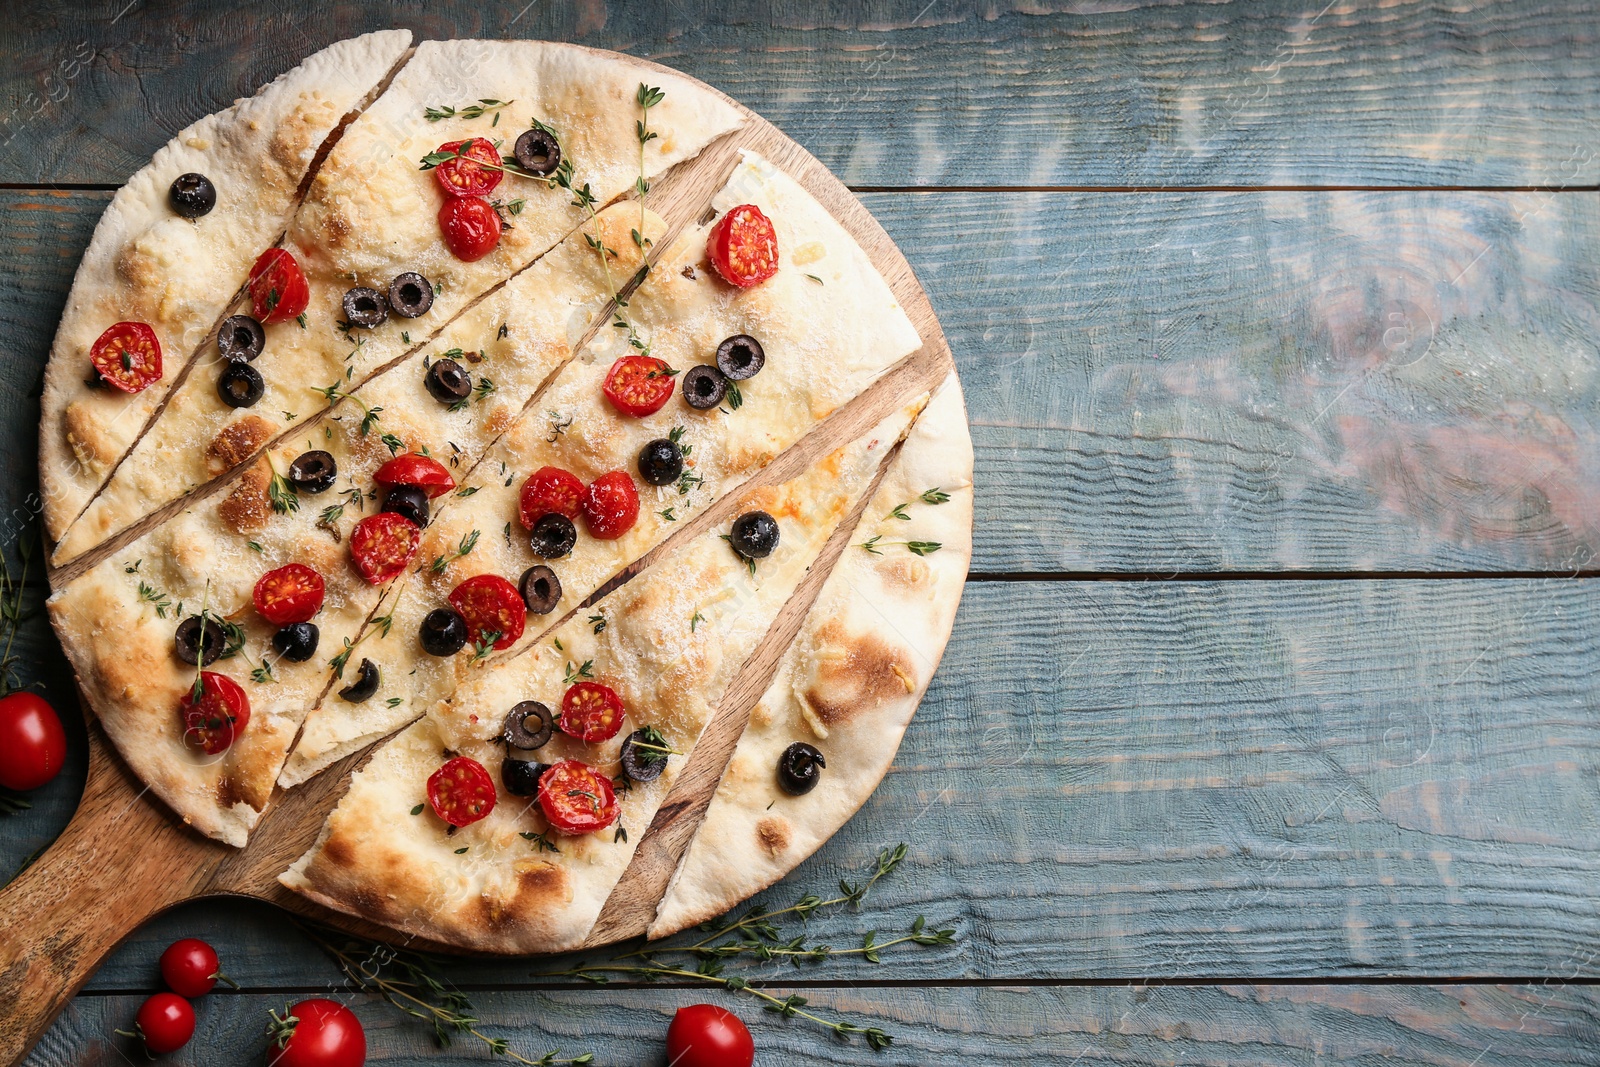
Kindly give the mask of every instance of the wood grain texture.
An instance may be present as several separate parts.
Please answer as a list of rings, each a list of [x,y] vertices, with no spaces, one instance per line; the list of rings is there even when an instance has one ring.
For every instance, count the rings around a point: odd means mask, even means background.
[[[671,65],[738,98],[781,127],[852,185],[1059,185],[1334,184],[1596,185],[1592,121],[1599,97],[1600,38],[1585,0],[1509,5],[1477,0],[1445,7],[1419,0],[1384,5],[1252,2],[1221,5],[1103,4],[887,0],[859,6],[696,2],[666,5],[477,3],[406,0],[381,6],[265,0],[246,9],[213,0],[180,3],[31,4],[10,14],[6,65],[0,76],[0,183],[121,182],[179,128],[242,97],[327,43],[375,28],[409,27],[418,37],[542,37],[617,49]]]

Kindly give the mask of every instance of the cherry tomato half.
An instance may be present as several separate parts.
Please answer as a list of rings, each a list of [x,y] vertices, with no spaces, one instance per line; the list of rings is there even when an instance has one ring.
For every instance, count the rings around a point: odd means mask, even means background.
[[[622,413],[636,417],[648,416],[660,410],[671,398],[675,390],[674,372],[666,362],[654,357],[639,355],[620,357],[612,366],[603,384],[603,391],[608,400]]]
[[[414,558],[421,541],[421,529],[410,520],[393,512],[383,512],[361,519],[350,535],[350,548],[353,561],[362,578],[373,585],[388,581],[402,573]]]
[[[493,206],[481,197],[449,198],[440,209],[438,220],[446,245],[455,257],[467,263],[479,260],[493,251],[502,235],[503,223]]]
[[[582,501],[586,487],[576,476],[565,470],[552,466],[544,466],[528,478],[521,491],[519,503],[519,518],[524,527],[531,530],[541,517],[555,512],[575,521],[582,512]]]
[[[195,1030],[195,1016],[192,1006],[182,997],[170,992],[161,992],[150,996],[140,1007],[136,1016],[137,1031],[149,1053],[158,1055],[175,1051],[187,1044]]]
[[[749,288],[764,282],[776,274],[779,264],[777,238],[772,222],[756,206],[747,204],[732,208],[713,227],[708,236],[707,253],[715,269],[726,280],[739,288]]]
[[[298,563],[291,563],[265,573],[257,582],[253,591],[254,606],[259,614],[269,622],[280,627],[309,620],[319,611],[324,602],[325,586],[323,577],[312,567]]]
[[[523,635],[527,611],[526,606],[516,586],[498,575],[486,574],[469,578],[457,585],[447,599],[467,624],[470,642],[475,646],[490,634],[499,634],[492,647],[497,651],[509,648]]]
[[[495,807],[497,795],[494,783],[485,767],[474,759],[459,756],[449,759],[427,779],[427,798],[434,812],[444,821],[455,826],[466,826],[489,815]]]
[[[90,355],[91,363],[102,380],[117,389],[130,394],[138,393],[161,378],[163,373],[160,344],[152,328],[141,322],[122,321],[109,326],[92,345]]]
[[[159,965],[163,979],[172,991],[183,997],[193,999],[211,992],[220,976],[219,959],[214,949],[205,941],[195,938],[184,938],[173,943],[161,954]]]
[[[245,729],[249,722],[251,713],[248,697],[239,685],[227,676],[212,672],[202,672],[200,676],[200,695],[196,701],[193,687],[186,688],[180,701],[179,708],[184,728],[184,743],[212,755],[225,751]]]
[[[667,1039],[668,1061],[675,1067],[751,1067],[754,1059],[754,1043],[749,1031],[736,1015],[718,1006],[707,1004],[699,1004],[678,1009],[668,1030]]]
[[[358,1018],[346,1007],[332,1000],[315,998],[294,1004],[285,1015],[296,1020],[291,1027],[274,1026],[278,1032],[275,1042],[268,1050],[267,1067],[363,1067],[367,1046],[363,1028]]]
[[[306,311],[310,296],[308,284],[299,264],[291,253],[281,248],[270,248],[259,256],[252,268],[248,282],[252,303],[252,315],[263,324],[274,324],[293,320]]]
[[[581,681],[569,687],[563,697],[559,722],[560,729],[569,735],[590,743],[608,740],[619,732],[624,718],[624,706],[618,694],[610,687],[597,682]]]
[[[538,791],[539,803],[549,824],[563,834],[579,835],[604,829],[616,821],[620,811],[612,781],[591,767],[577,760],[567,759],[555,763],[540,776]]]
[[[617,470],[603,475],[588,486],[582,501],[582,508],[591,536],[603,540],[615,539],[624,535],[636,522],[639,510],[638,493],[631,477],[626,471]]]
[[[62,768],[66,752],[66,738],[60,718],[48,702],[32,692],[14,692],[0,699],[0,785],[8,789],[23,791],[39,788],[52,780]]]
[[[388,460],[375,472],[374,479],[380,486],[411,485],[421,488],[430,499],[438,497],[454,489],[457,484],[447,468],[431,457],[413,453],[407,453]]]
[[[436,150],[438,154],[451,153],[456,157],[436,165],[433,172],[442,191],[450,198],[482,197],[493,191],[503,179],[502,160],[493,142],[482,137],[445,143]]]

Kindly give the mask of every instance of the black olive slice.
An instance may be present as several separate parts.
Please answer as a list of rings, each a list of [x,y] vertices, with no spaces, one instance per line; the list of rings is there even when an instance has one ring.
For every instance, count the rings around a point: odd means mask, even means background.
[[[628,735],[622,743],[620,751],[621,766],[627,777],[636,782],[644,783],[657,779],[666,768],[669,754],[652,747],[639,747],[659,745],[659,735],[649,736],[654,732],[641,729]]]
[[[458,363],[452,359],[444,358],[432,362],[425,375],[425,384],[430,394],[440,402],[452,404],[465,400],[470,397],[473,386],[470,374]]]
[[[347,702],[358,703],[367,700],[377,692],[381,681],[381,675],[378,666],[369,659],[364,658],[360,663],[357,681],[339,691],[339,696]]]
[[[223,402],[234,409],[254,406],[263,397],[265,386],[264,379],[254,368],[243,362],[231,362],[223,371],[218,382],[218,393]]]
[[[542,176],[550,175],[558,169],[562,156],[559,144],[554,136],[545,130],[533,128],[520,135],[514,144],[513,153],[520,168],[529,173]]]
[[[743,334],[728,337],[717,347],[715,359],[718,367],[728,379],[739,381],[751,378],[761,371],[764,365],[764,351],[762,345],[753,337]]]
[[[175,213],[184,218],[192,219],[207,215],[215,206],[217,194],[213,183],[203,174],[191,172],[180,175],[174,180],[169,188],[169,203]]]
[[[780,757],[777,769],[777,776],[780,787],[787,793],[793,796],[803,795],[811,791],[818,783],[825,760],[821,752],[809,744],[797,742],[790,745]]]
[[[210,665],[222,655],[226,644],[226,637],[222,627],[215,619],[206,618],[202,627],[202,616],[196,615],[184,619],[175,630],[174,650],[178,659],[192,665],[200,662],[202,643],[204,647],[204,665]]]
[[[682,393],[686,403],[698,410],[707,410],[715,407],[721,403],[727,391],[727,379],[717,367],[703,364],[689,368],[682,376]]]
[[[428,614],[422,622],[419,636],[423,649],[431,655],[443,657],[453,655],[465,646],[469,635],[468,628],[463,618],[451,608],[438,608]]]
[[[288,479],[297,492],[316,494],[331,488],[337,477],[337,464],[331,453],[323,450],[313,450],[300,455],[289,466]]]
[[[420,274],[413,272],[405,272],[396,276],[391,283],[388,293],[388,303],[393,313],[406,318],[414,318],[423,315],[431,308],[434,298],[434,289],[430,282]]]
[[[505,719],[503,737],[507,744],[520,750],[536,750],[550,741],[555,727],[554,715],[546,705],[538,701],[526,700],[519,703],[512,708]]]
[[[532,796],[537,794],[540,778],[548,768],[545,764],[508,758],[502,762],[502,781],[508,793],[518,796]]]
[[[297,622],[285,626],[277,631],[272,638],[272,645],[281,657],[292,662],[304,662],[314,655],[318,646],[320,634],[318,627],[310,622]]]
[[[642,479],[650,485],[659,486],[670,484],[679,478],[683,470],[683,455],[679,445],[667,438],[658,438],[648,442],[639,452],[638,465]]]
[[[343,295],[342,306],[346,321],[352,326],[368,328],[374,328],[387,321],[389,307],[385,295],[370,287],[353,287]]]
[[[430,504],[425,491],[414,485],[395,485],[388,490],[384,498],[381,510],[401,515],[421,528],[425,528],[429,522]]]
[[[225,319],[219,329],[217,340],[218,351],[222,358],[232,361],[253,361],[263,351],[265,339],[264,328],[258,320],[247,314],[236,314]]]
[[[561,600],[562,588],[558,577],[552,569],[543,565],[535,565],[524,572],[519,582],[519,591],[529,612],[538,615],[549,614]]]
[[[542,517],[535,523],[530,540],[532,551],[541,558],[554,559],[567,555],[575,545],[577,534],[573,522],[565,516],[558,513],[551,513]]]
[[[758,510],[743,514],[734,520],[730,532],[730,544],[739,555],[750,560],[764,558],[770,555],[779,543],[780,531],[775,519],[768,513]]]

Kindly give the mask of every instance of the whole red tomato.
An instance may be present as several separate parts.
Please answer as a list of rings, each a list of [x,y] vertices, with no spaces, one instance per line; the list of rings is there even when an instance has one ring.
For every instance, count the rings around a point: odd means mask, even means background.
[[[272,1034],[275,1040],[268,1052],[268,1067],[362,1067],[365,1061],[366,1043],[363,1029],[358,1019],[349,1009],[332,1000],[317,998],[294,1004],[283,1018],[273,1015]]]
[[[159,965],[164,980],[173,992],[190,999],[197,998],[210,992],[221,975],[219,960],[215,950],[205,941],[195,938],[184,938],[173,943],[161,955]]]
[[[175,1051],[188,1043],[195,1029],[195,1016],[191,1005],[183,998],[173,993],[163,992],[150,996],[141,1006],[136,1016],[137,1035],[141,1037],[148,1052],[152,1054],[162,1054]]]
[[[669,1027],[667,1037],[668,1060],[675,1067],[751,1067],[754,1059],[754,1043],[749,1031],[737,1016],[715,1005],[699,1004],[679,1009]]]
[[[32,692],[16,692],[0,699],[0,786],[19,791],[37,789],[50,781],[61,771],[66,751],[66,739],[60,719],[47,701]]]

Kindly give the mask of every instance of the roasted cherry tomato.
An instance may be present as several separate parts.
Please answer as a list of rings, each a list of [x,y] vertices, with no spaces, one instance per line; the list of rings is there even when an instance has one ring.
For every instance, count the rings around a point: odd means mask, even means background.
[[[552,466],[544,466],[531,475],[521,490],[519,505],[519,517],[523,526],[530,531],[543,515],[554,513],[576,520],[581,514],[585,486],[576,476],[565,470]]]
[[[444,821],[455,826],[466,826],[488,816],[495,807],[497,796],[494,783],[485,767],[476,760],[466,757],[454,757],[447,761],[428,778],[427,785],[427,798],[434,812]]]
[[[91,348],[91,363],[102,380],[117,389],[131,394],[139,392],[160,379],[163,373],[162,356],[159,342],[152,328],[141,322],[124,321],[116,323],[104,331]]]
[[[603,475],[588,486],[582,501],[582,508],[591,536],[603,540],[618,539],[631,529],[638,517],[639,499],[633,480],[625,471],[617,470]]]
[[[290,252],[281,248],[270,248],[260,255],[252,268],[248,282],[252,303],[252,316],[263,324],[281,323],[294,319],[306,311],[310,296],[308,284],[298,263]]]
[[[225,751],[245,729],[249,722],[251,713],[248,697],[239,685],[225,675],[207,671],[200,674],[200,695],[196,700],[194,686],[186,688],[180,702],[179,708],[183,723],[185,744],[211,755]]]
[[[672,368],[664,361],[654,357],[639,355],[620,357],[612,366],[603,384],[604,394],[617,409],[626,415],[641,417],[656,413],[671,399],[676,387]]]
[[[492,647],[497,651],[509,648],[523,635],[527,611],[521,595],[513,584],[498,575],[485,574],[469,578],[457,585],[449,596],[449,601],[467,624],[470,642],[475,646],[491,634],[499,634]]]
[[[153,1055],[169,1053],[182,1048],[192,1037],[195,1027],[195,1016],[191,1005],[181,996],[168,992],[152,994],[141,1006],[136,1016],[137,1035],[141,1038],[147,1051]]]
[[[19,691],[0,698],[0,787],[22,791],[38,788],[52,780],[62,768],[66,752],[66,739],[61,721],[51,705],[41,697],[31,692]]]
[[[591,767],[577,760],[569,759],[557,762],[543,773],[539,780],[538,797],[541,808],[551,826],[564,834],[579,835],[604,829],[616,821],[620,809],[611,780]]]
[[[502,160],[493,142],[481,137],[444,143],[436,151],[440,154],[451,153],[456,157],[435,166],[433,173],[442,191],[451,198],[486,196],[499,185],[503,177]]]
[[[679,1009],[669,1027],[667,1037],[667,1057],[673,1067],[751,1067],[754,1060],[754,1043],[749,1031],[736,1015],[718,1006],[707,1004],[698,1004]]]
[[[253,600],[257,612],[268,621],[279,627],[310,620],[322,608],[325,591],[324,578],[312,567],[298,563],[291,563],[265,573],[257,582],[253,591]]]
[[[777,272],[779,264],[777,238],[772,222],[756,206],[747,204],[732,208],[713,227],[707,239],[707,253],[715,269],[726,280],[739,288],[749,288],[768,280]]]
[[[456,258],[468,262],[479,260],[494,250],[503,232],[503,224],[498,214],[488,201],[480,197],[449,198],[440,209],[438,221],[447,246]]]
[[[391,459],[378,468],[373,479],[380,485],[386,486],[401,485],[413,485],[422,489],[430,499],[438,497],[454,489],[456,482],[446,467],[431,457],[413,453],[408,453]]]
[[[161,955],[159,965],[163,979],[172,991],[185,998],[194,999],[209,993],[221,976],[218,955],[209,944],[197,938],[184,938],[173,943]]]
[[[559,724],[561,730],[569,735],[590,743],[608,740],[619,732],[624,718],[624,706],[618,694],[610,687],[597,682],[581,681],[568,688],[562,700]]]
[[[267,1067],[363,1067],[367,1046],[363,1028],[358,1018],[345,1006],[329,999],[315,998],[292,1005],[281,1020],[274,1013],[273,1042],[268,1050]]]
[[[381,584],[401,574],[414,558],[421,541],[421,529],[408,519],[392,512],[382,512],[362,519],[354,528],[349,539],[352,558],[359,573],[370,584]]]

